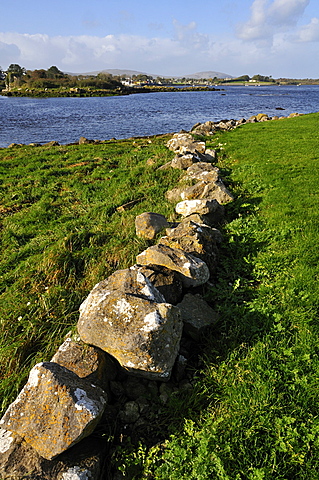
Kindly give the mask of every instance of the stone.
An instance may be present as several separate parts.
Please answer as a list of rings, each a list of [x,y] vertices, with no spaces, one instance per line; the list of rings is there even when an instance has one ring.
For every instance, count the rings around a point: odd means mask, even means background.
[[[269,120],[269,119],[268,115],[261,113],[259,114],[257,114],[256,118],[258,122],[262,121]]]
[[[194,140],[192,135],[188,133],[178,133],[173,135],[172,139],[168,141],[167,146],[170,150],[180,154],[193,153],[197,150],[198,152],[205,153],[205,142],[200,142]]]
[[[150,281],[163,296],[166,302],[175,305],[181,301],[183,288],[181,280],[177,272],[159,265],[147,265],[139,266],[137,265],[132,268],[135,268],[148,278]]]
[[[56,141],[52,141],[48,142],[42,145],[48,147],[59,146],[60,144]]]
[[[211,182],[207,183],[203,190],[203,191],[200,196],[200,198],[214,199],[218,201],[218,203],[223,205],[224,204],[228,203],[234,200],[234,196],[227,188],[221,180],[219,180],[215,182]]]
[[[218,314],[212,309],[202,297],[188,293],[184,297],[181,303],[177,304],[181,311],[182,319],[184,323],[184,328],[185,332],[195,340],[198,340],[208,327],[212,325],[216,322],[218,318]]]
[[[213,134],[215,129],[214,122],[210,121],[208,121],[202,124],[198,123],[193,126],[191,130],[191,132],[196,134],[203,135],[211,135]]]
[[[192,165],[197,162],[198,162],[198,159],[194,154],[190,153],[188,154],[175,156],[171,162],[171,166],[172,168],[185,170]]]
[[[234,197],[221,180],[211,182],[202,180],[192,186],[187,188],[182,192],[181,196],[183,200],[202,199],[217,200],[219,204],[224,204],[228,203],[234,199]]]
[[[224,206],[220,205],[219,205],[215,212],[208,214],[205,215],[196,213],[190,215],[186,217],[184,217],[183,221],[191,221],[200,225],[205,225],[213,227],[220,224],[222,221],[224,216],[224,212],[225,212]]]
[[[161,238],[159,243],[174,248],[179,248],[188,253],[203,260],[207,265],[211,273],[214,271],[217,263],[217,257],[218,249],[217,245],[219,242],[221,234],[217,229],[213,229],[208,226],[200,225],[190,221],[184,221],[167,236]]]
[[[85,137],[81,136],[78,143],[80,144],[78,145],[87,144],[92,144],[96,142],[93,140],[88,139]]]
[[[85,378],[95,385],[99,386],[105,390],[108,388],[108,381],[114,379],[117,373],[117,369],[116,365],[112,359],[106,355],[106,353],[95,347],[84,344],[79,338],[72,338],[72,336],[67,336],[64,342],[52,358],[50,362],[55,362],[73,372],[81,378]]]
[[[185,217],[193,214],[197,213],[201,215],[205,215],[214,213],[218,209],[219,205],[218,200],[198,199],[192,200],[185,200],[177,204],[175,208],[175,212]]]
[[[31,371],[27,383],[16,399],[9,407],[0,421],[1,428],[18,435],[42,457],[51,460],[93,432],[103,413],[107,400],[106,393],[100,388],[83,379],[79,378],[76,374],[53,362],[38,363]]]
[[[165,193],[165,197],[169,202],[174,203],[175,203],[181,200],[181,195],[185,189],[185,187],[181,186],[179,187],[174,187],[173,189],[169,190]]]
[[[97,480],[101,478],[102,468],[105,455],[105,442],[91,436],[83,440],[56,458],[51,460],[44,459],[29,445],[20,436],[15,436],[14,440],[11,444],[9,449],[4,450],[3,438],[8,436],[6,430],[0,429],[0,479],[16,480],[25,479],[44,480]]]
[[[216,162],[217,160],[217,150],[213,149],[206,149],[205,152],[205,156],[209,162]]]
[[[120,270],[115,272],[109,277],[107,279],[100,282],[93,289],[97,293],[99,290],[107,296],[109,292],[118,290],[124,293],[131,295],[138,296],[147,300],[159,303],[165,303],[165,299],[161,293],[154,286],[144,274],[140,272],[136,266],[133,266],[128,269]],[[98,296],[99,302],[101,298]]]
[[[139,270],[131,268],[126,270],[116,272],[107,279],[97,284],[80,307],[80,317],[78,323],[78,329],[81,339],[85,342],[100,348],[116,358],[122,367],[129,372],[146,378],[168,380],[178,351],[182,328],[179,310],[174,306],[165,302],[164,298],[145,276]]]
[[[214,182],[218,180],[219,178],[219,168],[215,167],[209,163],[205,162],[198,162],[187,168],[187,169],[186,173],[188,178],[191,178],[197,180],[201,180],[207,182]]]
[[[182,282],[185,287],[190,287],[202,285],[209,280],[210,274],[208,267],[205,262],[200,259],[177,248],[172,248],[162,244],[161,244],[150,247],[136,257],[137,263],[143,265],[160,265],[175,271],[179,272]]]
[[[163,215],[156,213],[146,212],[139,215],[135,218],[135,222],[136,234],[139,237],[150,240],[153,240],[160,231],[164,228],[168,227],[169,225],[166,219]]]

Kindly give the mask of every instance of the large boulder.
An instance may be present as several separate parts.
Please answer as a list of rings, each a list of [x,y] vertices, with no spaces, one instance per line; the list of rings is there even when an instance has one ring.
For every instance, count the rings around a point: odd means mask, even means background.
[[[9,407],[0,421],[2,429],[19,436],[42,457],[51,460],[93,432],[103,413],[107,400],[105,392],[100,388],[83,379],[79,378],[76,374],[53,362],[44,362],[36,365],[31,371],[27,383],[16,399]]]
[[[164,216],[160,214],[151,212],[144,212],[136,217],[135,220],[136,235],[139,237],[151,240],[155,238],[157,234],[164,228],[168,227],[169,224]]]
[[[205,283],[209,280],[210,274],[208,267],[205,262],[200,259],[189,254],[178,248],[173,248],[169,246],[161,244],[159,244],[148,248],[136,257],[137,263],[143,265],[160,265],[175,271],[179,273],[184,286],[187,287],[199,286]]]
[[[143,273],[134,268],[116,272],[107,279],[97,284],[80,307],[80,317],[78,323],[78,331],[82,340],[87,343],[97,346],[116,358],[120,365],[130,372],[146,378],[158,380],[168,380],[178,351],[182,328],[179,310],[174,306],[165,302],[164,298]]]

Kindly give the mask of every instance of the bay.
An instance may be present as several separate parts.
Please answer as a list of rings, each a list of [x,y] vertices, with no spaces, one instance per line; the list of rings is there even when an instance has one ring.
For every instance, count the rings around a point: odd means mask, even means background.
[[[40,98],[0,97],[0,147],[6,147],[12,143],[44,143],[55,140],[62,144],[77,142],[81,136],[92,139],[107,140],[113,138],[128,138],[134,136],[146,136],[180,131],[181,129],[190,130],[195,123],[199,122],[246,118],[259,113],[264,113],[270,116],[287,116],[291,113],[310,113],[319,111],[319,85],[307,86],[225,86],[221,91],[158,92],[125,96],[77,98]]]

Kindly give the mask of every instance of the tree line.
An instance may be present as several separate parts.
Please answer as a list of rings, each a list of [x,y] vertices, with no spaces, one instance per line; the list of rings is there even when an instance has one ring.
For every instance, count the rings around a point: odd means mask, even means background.
[[[0,77],[1,87],[9,91],[13,89],[57,89],[62,87],[69,88],[88,88],[113,90],[122,87],[120,79],[104,72],[97,75],[81,75],[75,76],[64,73],[55,66],[52,66],[48,69],[27,70],[23,67],[17,64],[11,64],[5,72],[0,66]]]

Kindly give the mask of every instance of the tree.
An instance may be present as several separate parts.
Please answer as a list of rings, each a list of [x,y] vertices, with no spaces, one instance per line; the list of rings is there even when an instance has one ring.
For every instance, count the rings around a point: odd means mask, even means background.
[[[60,78],[64,78],[65,76],[66,75],[55,66],[51,66],[47,71],[47,78],[55,79]]]
[[[26,73],[26,69],[17,64],[11,64],[8,68],[6,72],[6,83],[9,88],[13,83],[15,87],[20,86],[22,82],[22,78]]]

